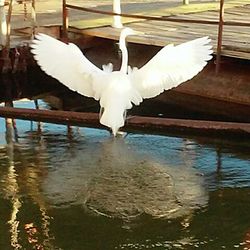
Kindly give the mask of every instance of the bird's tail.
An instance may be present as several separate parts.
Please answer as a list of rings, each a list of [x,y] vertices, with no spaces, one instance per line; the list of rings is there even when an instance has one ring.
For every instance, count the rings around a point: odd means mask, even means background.
[[[104,107],[104,109],[100,119],[100,123],[110,128],[111,128],[113,134],[116,135],[120,127],[123,127],[125,123],[126,115],[125,116],[126,109],[119,107],[121,106],[115,105],[109,105],[106,107]]]

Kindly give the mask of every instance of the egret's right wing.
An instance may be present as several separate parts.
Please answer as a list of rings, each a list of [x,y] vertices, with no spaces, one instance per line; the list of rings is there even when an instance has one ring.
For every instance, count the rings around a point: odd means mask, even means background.
[[[93,64],[85,57],[77,46],[71,43],[66,44],[54,38],[44,34],[39,33],[35,38],[36,38],[30,46],[32,48],[31,50],[38,64],[45,72],[58,80],[72,90],[76,91],[85,96],[94,97],[95,93],[92,86],[95,76],[107,74]]]
[[[200,72],[211,58],[212,51],[210,43],[210,39],[207,37],[202,37],[176,46],[172,45],[168,45],[163,48],[146,64],[140,69],[134,69],[130,74],[133,84],[140,94],[142,98],[151,98],[158,95],[165,90],[175,87],[181,83],[186,81],[190,79]]]

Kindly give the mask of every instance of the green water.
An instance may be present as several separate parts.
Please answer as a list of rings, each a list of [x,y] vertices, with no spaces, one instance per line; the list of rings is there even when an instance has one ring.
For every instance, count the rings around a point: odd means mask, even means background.
[[[38,124],[25,121],[17,121],[16,137],[11,125],[6,131],[5,120],[0,118],[0,250],[17,249],[109,250],[117,249],[250,249],[250,142],[242,142],[230,140],[218,140],[206,138],[182,138],[165,136],[138,134],[129,134],[124,138],[112,139],[107,131],[73,127],[69,132],[66,126],[42,124],[39,130]],[[14,105],[30,106],[28,102]]]

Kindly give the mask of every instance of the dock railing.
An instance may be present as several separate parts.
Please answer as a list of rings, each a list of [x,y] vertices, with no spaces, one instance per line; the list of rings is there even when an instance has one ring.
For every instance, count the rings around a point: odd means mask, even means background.
[[[0,53],[0,60],[3,60],[3,65],[1,71],[1,73],[16,72],[17,64],[12,65],[10,57],[11,41],[11,23],[13,11],[13,8],[15,3],[22,4],[24,5],[24,18],[26,19],[28,15],[27,12],[26,5],[26,1],[22,0],[16,0],[18,1],[10,0],[8,1],[0,0]],[[32,30],[31,39],[35,38],[34,37],[37,24],[36,23],[36,15],[35,4],[36,0],[30,0],[31,6],[31,12]],[[19,56],[19,53],[16,53],[15,58]],[[4,7],[8,8],[6,14]]]
[[[67,40],[68,36],[68,26],[69,28],[68,19],[68,10],[71,9],[93,13],[102,14],[112,16],[128,17],[129,18],[149,20],[162,21],[176,22],[183,23],[191,23],[206,24],[217,25],[218,27],[217,45],[216,60],[216,66],[215,71],[217,75],[220,69],[221,61],[222,42],[223,38],[223,25],[236,26],[241,26],[250,27],[250,23],[245,22],[233,21],[224,21],[224,0],[220,0],[219,16],[218,21],[196,19],[192,20],[183,18],[179,18],[171,16],[171,17],[154,16],[144,15],[133,14],[121,13],[99,10],[91,8],[87,8],[79,6],[68,4],[66,0],[63,0],[63,25],[62,29],[63,33],[63,38]]]

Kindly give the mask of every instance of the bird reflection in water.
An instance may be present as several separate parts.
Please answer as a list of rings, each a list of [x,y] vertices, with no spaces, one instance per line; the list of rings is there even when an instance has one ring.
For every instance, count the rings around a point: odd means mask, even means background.
[[[126,220],[130,220],[141,215],[147,215],[154,218],[175,218],[190,215],[195,209],[206,205],[207,201],[207,194],[203,185],[203,179],[193,168],[185,166],[171,166],[156,160],[152,157],[141,152],[136,153],[136,148],[130,145],[128,141],[121,138],[111,138],[94,145],[88,145],[83,149],[79,155],[76,155],[55,171],[52,174],[44,186],[50,202],[56,206],[83,205],[84,209],[89,212],[113,218],[118,218]]]

